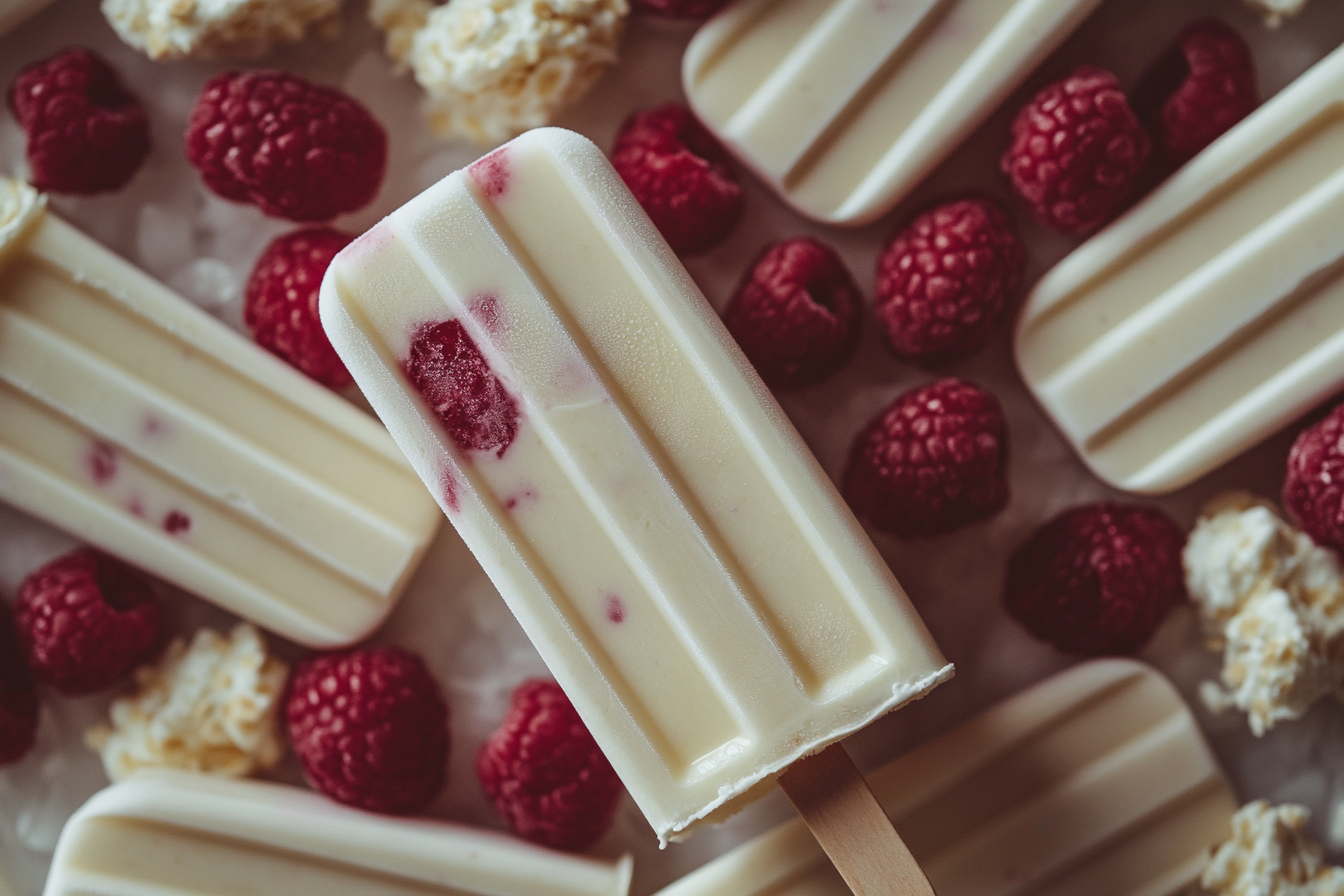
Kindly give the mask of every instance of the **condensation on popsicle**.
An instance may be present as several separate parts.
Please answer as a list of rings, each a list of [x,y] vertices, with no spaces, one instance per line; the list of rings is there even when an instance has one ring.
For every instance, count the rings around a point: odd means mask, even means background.
[[[1130,660],[1098,660],[1073,668],[1012,698],[872,773],[869,781],[940,896],[1174,896],[1197,882],[1213,847],[1226,837],[1237,802],[1194,720],[1171,685],[1154,670]],[[659,896],[848,896],[849,891],[803,824],[793,821],[727,853],[659,892]]]
[[[1208,147],[1139,204],[1061,261],[1034,289],[1019,320],[1014,351],[1027,385],[1087,464],[1101,479],[1126,490],[1155,494],[1172,491],[1219,466],[1334,394],[1344,383],[1344,211],[1344,50],[1337,50]]]
[[[892,208],[969,135],[1098,4],[1098,0],[738,0],[704,23],[683,56],[682,80],[690,104],[698,116],[749,167],[799,212],[824,222],[855,225],[870,222]]]
[[[321,298],[322,321],[346,365],[513,609],[663,842],[674,838],[791,764],[930,689],[952,673],[885,564],[674,256],[596,147],[570,131],[543,129],[530,132],[412,200],[342,252],[328,271]]]
[[[355,642],[377,626],[392,607],[441,520],[392,440],[376,421],[267,353],[45,210],[43,198],[26,185],[0,177],[0,498],[181,587],[293,640],[317,647]]]
[[[143,771],[96,794],[68,820],[57,845],[44,896],[204,896],[208,894],[275,893],[297,896],[627,896],[632,861],[628,856],[613,862],[579,857],[538,847],[504,835],[443,822],[392,818],[344,807],[311,792],[284,785],[170,771]]]

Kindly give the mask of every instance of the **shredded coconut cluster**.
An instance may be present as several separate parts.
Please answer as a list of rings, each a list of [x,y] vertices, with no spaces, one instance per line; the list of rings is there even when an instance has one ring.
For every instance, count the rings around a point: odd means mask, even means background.
[[[1320,847],[1302,832],[1309,814],[1305,807],[1291,804],[1274,807],[1262,800],[1250,803],[1238,811],[1232,818],[1233,837],[1216,850],[1202,877],[1203,888],[1224,896],[1344,896],[1344,869],[1323,864]]]
[[[141,667],[136,673],[137,692],[112,702],[109,726],[106,722],[89,731],[86,739],[90,747],[100,752],[109,778],[116,782],[141,767],[170,767],[239,777],[275,765],[285,752],[278,725],[279,703],[288,672],[285,662],[267,656],[265,645],[256,628],[240,623],[227,638],[207,628],[197,632],[188,648],[181,637],[170,644],[158,665]]]
[[[300,41],[311,28],[332,34],[339,25],[340,0],[102,0],[102,12],[122,40],[154,59],[211,58],[244,58],[264,55],[275,46]]]
[[[1211,648],[1224,650],[1223,687],[1206,681],[1200,694],[1212,710],[1219,711],[1234,706],[1246,712],[1252,730],[1258,736],[1280,721],[1299,718],[1316,699],[1331,692],[1344,699],[1344,572],[1336,556],[1278,517],[1271,508],[1245,495],[1228,495],[1211,504],[1189,537],[1183,557],[1189,594],[1199,606]]]
[[[499,144],[526,130],[546,124],[585,93],[617,57],[618,44],[628,9],[627,0],[456,0],[436,8],[429,0],[372,0],[369,17],[385,33],[388,54],[412,70],[416,80],[427,92],[426,110],[431,129],[443,136],[463,136],[483,145]]]
[[[1283,20],[1298,14],[1305,5],[1306,0],[1245,0],[1246,5],[1258,11],[1263,17],[1266,25],[1273,28],[1277,28]]]

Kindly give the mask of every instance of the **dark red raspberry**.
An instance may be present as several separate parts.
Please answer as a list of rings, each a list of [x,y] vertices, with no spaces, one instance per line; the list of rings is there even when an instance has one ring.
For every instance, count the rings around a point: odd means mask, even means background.
[[[1008,303],[1021,281],[1025,264],[1025,251],[1008,215],[990,198],[966,198],[943,203],[921,214],[893,238],[877,260],[876,314],[890,347],[898,358],[920,364],[938,364],[964,357],[984,345],[1004,315]]]
[[[879,529],[908,539],[947,533],[971,522],[991,517],[1007,505],[1007,425],[998,401],[988,391],[951,377],[902,394],[862,430],[853,443],[842,479],[843,492],[853,511]]]
[[[418,656],[394,646],[321,655],[302,662],[292,676],[285,714],[293,748],[313,787],[336,801],[370,810],[387,813],[411,813],[426,807],[443,788],[448,751],[448,709],[435,682]]]
[[[1344,552],[1344,404],[1340,404],[1322,420],[1300,432],[1289,453],[1282,497],[1284,506],[1295,522],[1318,544]]]
[[[387,137],[382,127],[362,105],[338,89],[316,85],[286,71],[224,72],[206,84],[191,113],[185,136],[187,157],[213,191],[226,199],[257,204],[265,214],[302,222],[327,220],[362,207],[373,199],[383,179],[387,155]]]
[[[4,601],[0,601],[0,767],[18,761],[30,750],[34,743],[38,719],[39,707],[30,672],[23,658],[10,608]]]
[[[483,745],[477,757],[477,777],[509,827],[517,835],[546,846],[568,850],[582,850],[600,838],[611,825],[623,785],[560,687],[553,682],[531,678],[513,691],[510,708],[499,729]]]
[[[1179,526],[1160,511],[1143,506],[1102,503],[1071,508],[1038,529],[1010,558],[1003,597],[1008,612],[1039,638],[1066,652],[1092,656],[1135,653],[1144,646],[1172,607],[1186,598],[1181,554],[1187,536]]]
[[[520,413],[516,402],[492,371],[473,340],[458,320],[426,325],[414,334],[403,370],[411,381],[461,450],[495,451],[501,458],[518,432]]]
[[[674,102],[659,107],[634,113],[624,122],[613,147],[610,161],[674,251],[683,255],[703,251],[725,238],[739,220],[744,210],[744,194],[736,181],[728,154],[687,108]]]
[[[811,237],[796,237],[768,245],[748,270],[724,312],[725,324],[764,381],[773,389],[786,390],[810,386],[833,374],[853,356],[858,343],[863,298],[847,268],[832,248]]]
[[[670,18],[681,19],[698,19],[708,17],[724,6],[727,0],[632,0],[632,6],[636,9]]]
[[[1135,116],[1114,75],[1098,68],[1083,66],[1061,80],[1045,87],[1020,111],[1011,127],[1011,143],[1000,162],[1015,192],[1045,226],[1064,233],[1082,234],[1102,226],[1117,212],[1130,193],[1136,177],[1151,152],[1151,140]]]
[[[1186,27],[1142,79],[1133,94],[1135,111],[1157,140],[1160,155],[1164,156],[1164,166],[1174,170],[1254,110],[1260,101],[1250,49],[1236,31],[1217,19],[1203,19]]]
[[[35,677],[68,695],[79,695],[115,686],[136,667],[152,658],[160,644],[161,610],[150,585],[136,570],[102,552],[85,548],[64,555],[33,572],[21,583],[16,600],[15,615],[21,644]]]
[[[8,94],[9,106],[27,136],[27,156],[36,188],[61,193],[92,194],[118,189],[126,184],[142,164],[150,149],[148,118],[138,100],[123,88],[114,70],[103,59],[83,47],[69,47],[49,59],[29,65],[19,72]]]
[[[244,320],[257,343],[314,379],[333,389],[341,388],[351,383],[351,376],[333,348],[320,323],[318,311],[319,288],[325,272],[335,255],[352,240],[351,236],[326,227],[304,229],[277,238],[263,252],[250,274],[245,293]]]

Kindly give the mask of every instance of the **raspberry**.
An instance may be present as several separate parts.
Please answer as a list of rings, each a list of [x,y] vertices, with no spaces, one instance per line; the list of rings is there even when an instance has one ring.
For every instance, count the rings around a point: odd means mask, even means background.
[[[659,107],[634,113],[624,122],[613,147],[610,161],[674,251],[683,255],[704,251],[725,238],[739,220],[744,210],[744,195],[733,174],[729,156],[689,110],[674,102]]]
[[[1000,160],[1015,192],[1045,226],[1067,234],[1081,234],[1100,227],[1120,208],[1151,151],[1150,139],[1131,110],[1114,74],[1084,65],[1063,79],[1044,88],[1019,112],[1011,128],[1011,145]]]
[[[724,6],[727,0],[632,0],[632,5],[635,9],[669,18],[680,19],[698,19],[708,17]]]
[[[1286,476],[1282,492],[1282,503],[1297,525],[1318,544],[1344,552],[1344,404],[1340,404],[1323,419],[1302,431],[1293,444],[1288,455]]]
[[[531,678],[514,689],[509,710],[499,729],[483,745],[477,757],[477,777],[510,828],[516,835],[557,849],[582,850],[600,838],[611,825],[623,785],[560,687],[553,682]]]
[[[1102,503],[1072,508],[1042,526],[1010,557],[1003,598],[1007,611],[1037,637],[1064,651],[1086,655],[1131,654],[1143,647],[1171,608],[1186,598],[1181,556],[1186,537],[1184,531],[1163,513],[1143,506]]]
[[[496,451],[501,458],[517,434],[520,413],[516,402],[492,371],[473,340],[459,321],[450,320],[422,327],[412,338],[408,357],[403,363],[403,369],[411,383],[421,394],[461,450]]]
[[[278,238],[265,249],[250,274],[245,293],[244,321],[258,344],[287,361],[310,377],[333,389],[341,388],[351,383],[351,376],[333,348],[320,323],[318,312],[319,288],[326,270],[334,256],[350,242],[353,237],[326,227],[302,229]]]
[[[387,138],[383,128],[363,106],[339,90],[310,83],[293,74],[281,71],[225,72],[208,81],[192,110],[185,135],[187,157],[213,191],[226,199],[257,204],[265,214],[301,222],[324,221],[367,205],[378,191],[386,168]]]
[[[1022,280],[1026,254],[1007,214],[989,198],[968,198],[943,203],[919,215],[905,229],[896,234],[877,259],[876,314],[892,352],[901,359],[920,364],[937,364],[964,357],[984,345],[1002,318],[1009,299]]]
[[[68,695],[79,695],[109,688],[153,656],[160,644],[161,611],[150,585],[136,570],[101,552],[85,548],[64,555],[33,572],[20,584],[15,610],[20,642],[35,677]]]
[[[31,749],[35,740],[39,709],[31,675],[21,652],[10,608],[4,601],[0,601],[0,767],[18,761]]]
[[[8,93],[8,104],[27,136],[27,156],[36,188],[61,193],[92,194],[119,189],[127,183],[142,164],[150,149],[148,118],[138,100],[123,88],[114,70],[103,59],[83,47],[69,47],[47,60],[26,66],[18,74]]]
[[[900,395],[865,427],[854,441],[842,479],[844,495],[855,512],[882,530],[908,539],[947,533],[971,522],[992,517],[1007,504],[1007,425],[998,402],[990,392],[950,377]]]
[[[1259,101],[1254,68],[1249,48],[1237,32],[1217,19],[1203,19],[1192,24],[1181,32],[1173,43],[1141,80],[1133,95],[1135,111],[1158,140],[1159,152],[1166,157],[1164,166],[1174,170],[1255,109]]]
[[[302,662],[292,677],[286,710],[287,723],[294,750],[313,786],[336,801],[373,811],[405,814],[424,808],[443,788],[448,750],[448,709],[433,679],[418,656],[398,648],[388,647],[321,655]]]
[[[814,385],[839,369],[857,349],[862,296],[854,280],[834,250],[814,238],[800,237],[776,242],[763,250],[739,285],[723,316],[727,327],[764,381],[774,389],[785,390]]]

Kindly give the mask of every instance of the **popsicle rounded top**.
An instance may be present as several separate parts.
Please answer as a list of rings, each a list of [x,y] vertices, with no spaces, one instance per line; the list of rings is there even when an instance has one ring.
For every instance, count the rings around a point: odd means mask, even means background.
[[[951,676],[947,665],[882,559],[698,290],[597,147],[576,133],[543,128],[529,132],[411,200],[336,257],[322,286],[323,325],[358,383],[510,605],[661,839],[671,839],[753,792],[799,757],[817,751]],[[452,390],[468,386],[469,400],[454,400]]]
[[[1335,393],[1344,382],[1344,207],[1344,50],[1337,50],[1191,160],[1159,188],[1060,262],[1034,288],[1019,317],[1014,344],[1018,368],[1034,395],[1097,476],[1118,488],[1155,495],[1172,491],[1221,465]]]
[[[797,211],[822,222],[847,225],[867,224],[891,209],[967,137],[1098,4],[1098,0],[736,0],[706,22],[694,36],[683,58],[682,81],[691,108],[728,148]]]

